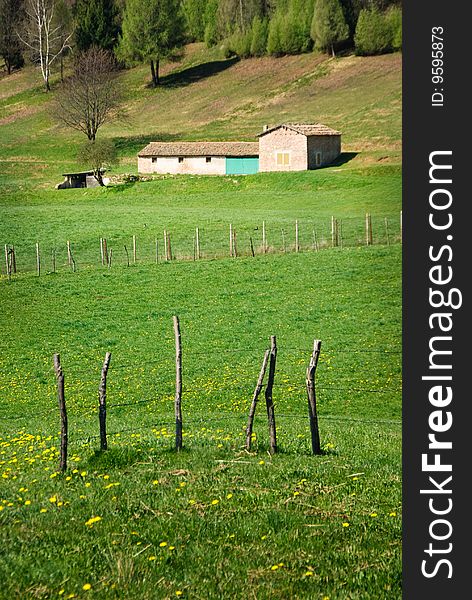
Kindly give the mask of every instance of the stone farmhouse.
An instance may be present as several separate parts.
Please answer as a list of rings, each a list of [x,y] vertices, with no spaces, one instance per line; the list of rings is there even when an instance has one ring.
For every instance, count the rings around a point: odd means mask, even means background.
[[[150,142],[138,155],[138,173],[230,175],[280,171],[300,171],[319,168],[331,163],[341,154],[341,133],[321,124],[284,123],[273,127],[266,126],[258,136],[259,142]]]

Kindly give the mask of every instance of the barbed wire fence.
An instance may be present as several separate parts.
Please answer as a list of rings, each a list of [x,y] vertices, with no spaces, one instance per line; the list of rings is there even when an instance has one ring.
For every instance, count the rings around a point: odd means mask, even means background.
[[[182,378],[182,352],[180,339],[176,337],[176,385],[174,389],[170,388],[161,389],[156,398],[170,403],[174,397],[175,419],[171,419],[170,406],[164,414],[140,414],[141,418],[145,417],[145,422],[136,426],[107,430],[107,413],[117,417],[116,411],[149,408],[154,404],[150,398],[139,398],[135,400],[122,402],[107,402],[107,376],[109,371],[119,373],[131,368],[138,370],[143,367],[142,361],[130,361],[114,364],[108,351],[97,384],[98,400],[82,410],[66,405],[67,391],[66,381],[68,368],[76,373],[90,372],[90,367],[79,369],[80,363],[67,365],[63,368],[58,354],[54,355],[54,368],[41,371],[36,376],[50,378],[55,372],[61,429],[60,436],[60,471],[67,470],[68,444],[93,444],[94,440],[100,440],[101,451],[107,450],[107,438],[127,433],[138,434],[168,427],[176,427],[176,451],[182,449],[182,430],[191,431],[197,426],[230,423],[232,428],[245,429],[247,450],[251,450],[252,427],[259,397],[262,391],[268,358],[263,364],[257,380],[255,368],[253,378],[248,378],[235,384],[222,381],[218,389],[195,385],[186,386]],[[292,420],[309,423],[310,428],[313,454],[322,454],[318,422],[319,418],[339,422],[401,425],[401,419],[379,419],[327,414],[318,417],[317,406],[317,397],[327,397],[331,394],[368,394],[397,396],[401,394],[401,387],[395,382],[376,387],[359,386],[359,380],[338,379],[332,384],[328,381],[322,385],[316,384],[315,375],[322,344],[316,339],[311,354],[309,349],[287,346],[277,347],[275,336],[271,336],[272,341],[271,348],[262,352],[258,349],[259,358],[269,356],[272,362],[269,370],[264,393],[269,426],[270,452],[274,455],[277,451],[276,420]],[[247,417],[238,407],[238,412],[218,409],[213,413],[197,411],[193,405],[185,405],[189,395],[214,395],[220,391],[227,393],[236,389],[249,401],[252,392],[252,404]],[[276,381],[276,367],[277,352],[282,353],[291,352],[306,358],[305,381]],[[58,407],[51,407],[43,411],[36,410],[19,414],[0,415],[0,422],[6,426],[45,417],[49,420],[55,413],[56,430]],[[274,401],[273,389],[277,397],[296,393],[307,398],[307,410],[278,411],[279,401]],[[81,427],[77,428],[78,434],[69,439],[68,411],[71,407],[75,423],[78,419],[82,426],[86,418],[94,418],[97,432],[80,435]],[[401,348],[350,348],[344,347],[336,350],[341,353],[375,354],[393,358],[401,355]],[[217,348],[231,355],[240,354],[243,350],[254,355],[255,348]],[[169,361],[162,360],[146,361],[146,367],[151,363],[169,366]],[[190,357],[207,353],[190,352]]]
[[[137,264],[168,263],[174,261],[197,261],[206,259],[235,258],[272,254],[314,252],[329,248],[350,248],[362,246],[383,245],[387,246],[402,243],[402,212],[398,215],[376,216],[366,213],[365,219],[357,217],[346,217],[340,220],[333,215],[330,220],[308,221],[281,221],[275,224],[265,221],[253,224],[225,223],[208,224],[189,230],[167,228],[159,231],[150,226],[145,226],[142,232],[128,235],[115,233],[108,235],[104,232],[98,239],[43,241],[10,240],[3,244],[4,256],[0,272],[9,279],[19,273],[35,272],[38,276],[82,269],[97,266],[110,269],[114,266],[131,266]]]

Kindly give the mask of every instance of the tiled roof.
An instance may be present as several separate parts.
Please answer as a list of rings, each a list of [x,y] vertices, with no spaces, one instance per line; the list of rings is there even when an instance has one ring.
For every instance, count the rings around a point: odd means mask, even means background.
[[[264,131],[258,134],[258,138],[281,127],[287,128],[302,134],[306,136],[335,135],[341,135],[341,132],[335,130],[327,126],[320,123],[315,124],[297,123],[283,123],[278,125],[270,127]]]
[[[142,150],[137,155],[141,157],[156,156],[228,156],[232,157],[245,156],[259,156],[259,146],[258,142],[151,142]]]

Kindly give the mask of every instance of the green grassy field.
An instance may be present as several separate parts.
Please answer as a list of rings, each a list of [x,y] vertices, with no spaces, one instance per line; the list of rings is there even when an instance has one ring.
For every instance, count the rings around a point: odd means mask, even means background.
[[[72,166],[80,137],[60,128],[51,117],[51,103],[31,69],[0,80],[0,244],[15,244],[19,272],[8,281],[3,263],[0,279],[0,473],[1,598],[237,598],[380,599],[401,598],[401,405],[400,84],[399,55],[332,60],[316,55],[235,62],[195,44],[179,63],[164,66],[162,90],[147,89],[145,67],[125,72],[128,122],[108,125],[102,133],[118,142],[122,160],[116,172],[136,171],[135,153],[150,139],[251,139],[263,123],[287,120],[320,121],[343,130],[345,162],[315,172],[234,177],[177,177],[95,190],[53,190],[62,172]],[[270,457],[264,398],[258,407],[252,452],[243,449],[248,409],[265,349],[272,334],[277,335],[278,351],[274,394],[279,453]],[[315,337],[323,340],[317,380],[322,456],[311,456],[304,376]],[[60,352],[65,375],[70,434],[69,470],[63,475],[57,474],[59,417],[51,355]],[[184,451],[173,452],[174,342],[171,316],[179,314],[182,326]],[[109,451],[99,453],[97,401],[101,365],[106,351],[113,352],[108,379]],[[171,232],[176,261],[155,263],[155,238],[161,242],[164,228]],[[330,248],[330,216],[342,220],[343,248]],[[113,252],[112,269],[100,266],[99,237],[106,237]],[[250,237],[258,251],[263,220],[266,224],[269,253],[250,256]],[[374,246],[364,247],[364,213],[373,213]],[[237,230],[239,258],[227,259],[230,222]],[[138,236],[138,263],[126,266],[125,244],[130,252],[132,235]],[[200,228],[203,260],[192,261],[194,227]],[[71,272],[66,263],[66,240],[71,241],[78,271]],[[35,242],[41,242],[42,276],[35,276]],[[301,252],[294,252],[294,220],[299,220]],[[52,273],[51,250],[56,249],[57,273]],[[313,229],[321,250],[313,249]]]

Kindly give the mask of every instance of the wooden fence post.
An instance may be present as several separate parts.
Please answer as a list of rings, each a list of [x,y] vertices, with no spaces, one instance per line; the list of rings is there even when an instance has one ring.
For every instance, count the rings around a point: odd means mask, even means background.
[[[317,414],[316,401],[315,378],[315,374],[320,353],[321,345],[321,340],[314,340],[314,348],[306,373],[306,384],[311,435],[312,445],[312,452],[316,455],[321,454],[320,438],[319,431]]]
[[[335,247],[336,243],[335,245],[335,219],[333,215],[331,218],[331,235],[332,247]]]
[[[60,411],[61,425],[60,460],[59,468],[63,473],[67,468],[68,431],[68,424],[66,407],[64,389],[64,377],[60,361],[60,354],[54,354],[54,366],[57,382],[57,390],[59,407]]]
[[[254,248],[252,237],[250,235],[249,241],[250,239],[250,246],[252,257],[255,257],[255,253]]]
[[[238,254],[237,253],[237,240],[236,231],[233,227],[233,254],[234,258],[237,258]]]
[[[172,254],[171,241],[171,237],[169,232],[167,232],[167,244],[168,260],[171,261],[172,261],[173,257]]]
[[[369,238],[370,240],[369,231],[369,215],[370,214],[366,213],[365,218],[365,229],[366,241],[366,245],[369,245]]]
[[[9,277],[10,276],[9,263],[9,249],[7,244],[5,244],[4,249],[5,255],[6,273]]]
[[[276,358],[277,352],[276,337],[274,334],[271,338],[271,347],[270,352],[269,373],[265,393],[266,405],[268,418],[270,445],[270,453],[274,455],[277,451],[276,430],[275,416],[273,400],[273,387],[275,374]]]
[[[136,239],[136,235],[133,235],[133,263],[135,264],[137,260],[137,252]]]
[[[111,353],[107,351],[104,361],[101,373],[101,378],[99,386],[99,417],[100,439],[100,450],[107,450],[106,418],[106,386],[107,374],[111,359]]]
[[[229,253],[230,257],[233,257],[233,233],[232,224],[230,224],[229,227]]]
[[[113,250],[111,247],[108,260],[108,268],[111,268],[112,264],[112,256]]]
[[[37,274],[39,277],[41,272],[41,268],[40,249],[39,244],[37,241],[36,246],[36,262],[37,270]]]
[[[257,405],[258,398],[262,388],[263,381],[267,366],[270,352],[270,350],[266,350],[257,382],[256,387],[254,391],[249,413],[248,422],[246,430],[246,449],[250,452],[251,446],[253,425],[255,413]]]
[[[390,245],[390,241],[389,228],[388,218],[386,217],[385,216],[384,223],[385,221],[385,226],[387,243],[388,247]]]
[[[68,239],[66,243],[67,245],[67,250],[68,266],[70,267],[72,266],[71,253],[71,249],[70,242]]]
[[[201,258],[200,251],[200,246],[199,229],[200,228],[196,227],[195,239],[196,249],[196,258],[197,260]]]
[[[298,220],[296,220],[295,225],[295,249],[297,253],[298,253],[300,249],[299,242],[299,225]]]
[[[13,271],[14,275],[15,274],[17,273],[16,258],[16,253],[14,245],[13,245],[11,249],[12,262],[11,264]]]
[[[104,264],[104,259],[103,242],[103,238],[100,237],[100,247],[101,263],[102,267]]]
[[[181,336],[179,318],[175,315],[173,318],[176,352],[176,379],[175,402],[175,413],[176,425],[175,442],[176,450],[179,451],[182,449],[182,412],[181,408],[182,388],[182,357]]]
[[[108,267],[109,265],[109,258],[108,251],[107,242],[106,238],[103,238],[103,246],[104,264],[106,264]]]
[[[343,232],[342,225],[342,221],[341,219],[338,223],[338,231],[340,246],[342,250],[344,242],[343,239]]]
[[[373,237],[372,222],[372,218],[370,212],[369,215],[369,242],[371,246],[373,243]]]
[[[283,251],[285,254],[286,250],[285,233],[284,229],[281,229],[282,241],[282,245]]]
[[[128,268],[130,266],[129,255],[128,250],[126,245],[124,245],[124,247],[127,259],[127,264]]]
[[[267,253],[267,247],[266,232],[265,221],[263,221],[262,224],[262,249],[263,253]]]

